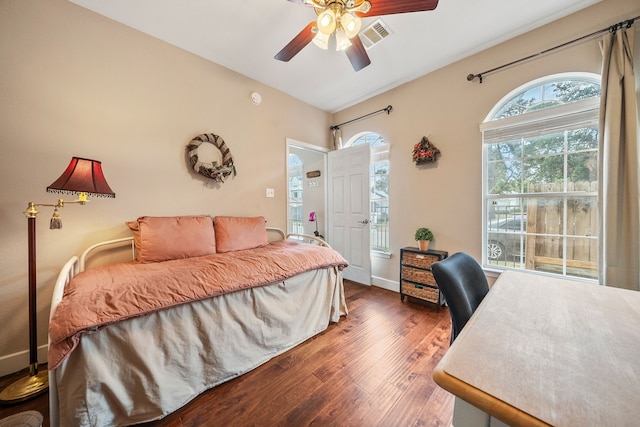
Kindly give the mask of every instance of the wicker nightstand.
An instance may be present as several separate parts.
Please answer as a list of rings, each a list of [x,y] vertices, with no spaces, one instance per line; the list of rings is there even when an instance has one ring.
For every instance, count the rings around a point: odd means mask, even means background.
[[[440,307],[444,303],[443,298],[431,271],[431,264],[446,258],[449,253],[445,251],[433,250],[421,251],[413,247],[406,247],[401,249],[400,266],[400,296],[403,301],[405,296],[409,296],[436,304]]]

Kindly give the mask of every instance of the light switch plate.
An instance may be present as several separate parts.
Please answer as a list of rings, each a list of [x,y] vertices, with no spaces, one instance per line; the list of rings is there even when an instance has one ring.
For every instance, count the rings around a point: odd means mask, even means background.
[[[271,198],[275,197],[275,190],[272,188],[267,188],[266,191],[266,197]]]

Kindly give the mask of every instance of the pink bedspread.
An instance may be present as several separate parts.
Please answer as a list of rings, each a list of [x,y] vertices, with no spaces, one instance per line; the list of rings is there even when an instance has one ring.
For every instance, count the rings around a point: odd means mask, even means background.
[[[50,342],[48,357],[48,369],[55,369],[77,345],[83,333],[92,333],[109,324],[187,302],[211,297],[243,289],[274,283],[317,268],[337,267],[341,269],[347,266],[346,260],[337,252],[329,248],[284,239],[259,248],[192,258],[144,264],[134,262],[113,264],[88,270],[79,274],[66,286],[63,298],[53,315],[49,326]]]

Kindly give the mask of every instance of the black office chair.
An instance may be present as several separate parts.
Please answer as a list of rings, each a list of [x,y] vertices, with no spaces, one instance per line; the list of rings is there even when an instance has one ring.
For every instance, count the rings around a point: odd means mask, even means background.
[[[433,275],[449,307],[452,325],[451,336],[451,342],[453,342],[490,289],[485,275],[479,264],[469,254],[458,252],[447,258],[431,265]]]

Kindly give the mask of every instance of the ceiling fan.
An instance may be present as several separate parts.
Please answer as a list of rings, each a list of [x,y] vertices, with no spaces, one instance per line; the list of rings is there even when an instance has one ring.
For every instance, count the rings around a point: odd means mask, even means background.
[[[361,17],[368,17],[433,10],[438,6],[438,0],[287,0],[293,3],[313,7],[318,18],[310,23],[279,52],[275,55],[275,59],[286,62],[290,60],[312,41],[322,49],[327,49],[331,36],[335,35],[336,50],[344,50],[355,71],[358,71],[372,63],[358,34],[361,27]]]

